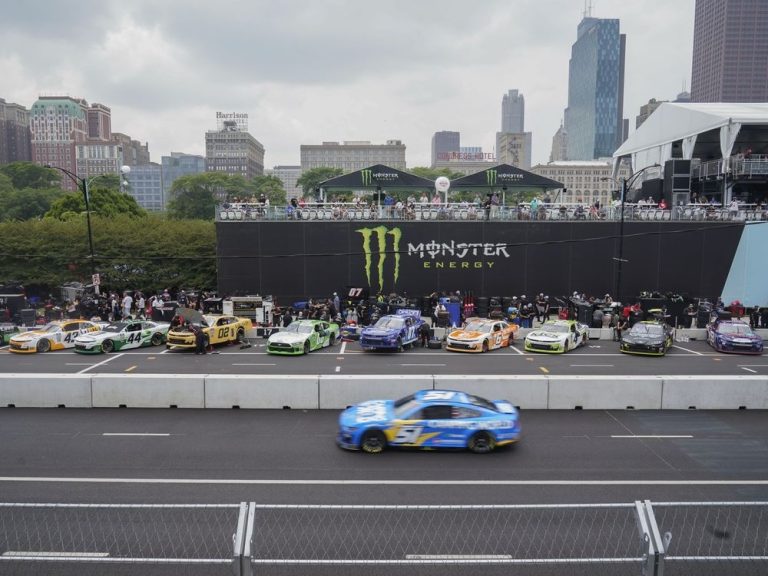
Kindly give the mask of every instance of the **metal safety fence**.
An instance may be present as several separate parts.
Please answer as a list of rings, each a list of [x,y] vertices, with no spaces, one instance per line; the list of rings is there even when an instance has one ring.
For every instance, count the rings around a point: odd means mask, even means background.
[[[265,505],[244,502],[237,505],[137,505],[0,504],[0,574],[28,575],[168,575],[360,575],[447,575],[482,574],[619,576],[768,575],[768,502],[664,502],[637,501],[633,503],[558,505]]]

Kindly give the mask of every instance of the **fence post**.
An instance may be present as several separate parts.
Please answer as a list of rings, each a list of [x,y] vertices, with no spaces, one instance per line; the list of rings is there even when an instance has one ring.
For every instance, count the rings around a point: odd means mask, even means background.
[[[644,561],[641,567],[641,576],[656,576],[656,550],[649,525],[644,503],[640,501],[635,501],[635,510],[638,527],[643,545],[643,555]]]
[[[248,508],[243,546],[243,552],[241,558],[241,576],[253,576],[252,563],[251,563],[253,551],[253,537],[255,518],[255,502],[250,502]]]
[[[646,514],[647,522],[650,532],[650,536],[656,549],[655,560],[655,576],[663,576],[666,548],[671,538],[671,534],[667,533],[662,537],[654,514],[652,505],[650,500],[645,500],[643,504]]]
[[[248,510],[247,503],[241,501],[240,506],[236,531],[233,535],[233,542],[232,571],[234,576],[242,576],[242,560]]]

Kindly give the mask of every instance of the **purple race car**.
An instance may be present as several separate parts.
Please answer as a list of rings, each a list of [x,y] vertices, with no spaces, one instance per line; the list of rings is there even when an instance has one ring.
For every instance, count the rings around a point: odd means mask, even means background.
[[[716,320],[707,326],[707,342],[719,352],[749,354],[762,354],[764,347],[762,338],[753,331],[749,325],[743,322],[731,320]]]

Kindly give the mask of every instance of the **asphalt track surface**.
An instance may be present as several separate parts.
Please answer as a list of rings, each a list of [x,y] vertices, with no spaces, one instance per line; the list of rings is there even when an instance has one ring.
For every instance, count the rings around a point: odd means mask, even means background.
[[[448,375],[542,375],[768,375],[768,357],[719,353],[702,341],[676,342],[665,357],[634,356],[620,353],[616,342],[591,339],[587,345],[564,354],[550,355],[524,352],[522,342],[517,340],[510,348],[477,354],[415,348],[401,352],[363,352],[357,342],[342,343],[304,356],[288,356],[268,355],[265,350],[266,340],[258,339],[251,348],[241,349],[238,345],[217,347],[211,353],[201,357],[189,351],[168,350],[164,347],[153,347],[110,354],[84,355],[67,350],[40,354],[23,355],[8,352],[7,347],[0,349],[0,371],[8,373],[53,373],[218,374],[368,374],[413,375],[433,374]]]

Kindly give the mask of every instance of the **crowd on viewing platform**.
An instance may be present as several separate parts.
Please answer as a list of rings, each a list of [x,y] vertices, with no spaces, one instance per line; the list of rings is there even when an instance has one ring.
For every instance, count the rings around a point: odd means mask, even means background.
[[[456,221],[614,221],[622,219],[622,204],[616,199],[609,205],[602,205],[598,202],[589,204],[580,202],[569,203],[555,202],[547,198],[509,204],[481,200],[443,203],[436,194],[431,201],[425,199],[375,203],[361,197],[356,202],[309,202],[294,199],[286,206],[270,206],[259,203],[233,201],[220,204],[216,211],[216,221],[343,221],[376,220],[431,221],[441,220]],[[629,221],[768,221],[768,203],[745,204],[735,200],[726,206],[694,194],[689,204],[670,207],[664,199],[657,203],[653,198],[643,199],[633,203],[625,202],[623,206],[623,218]]]

